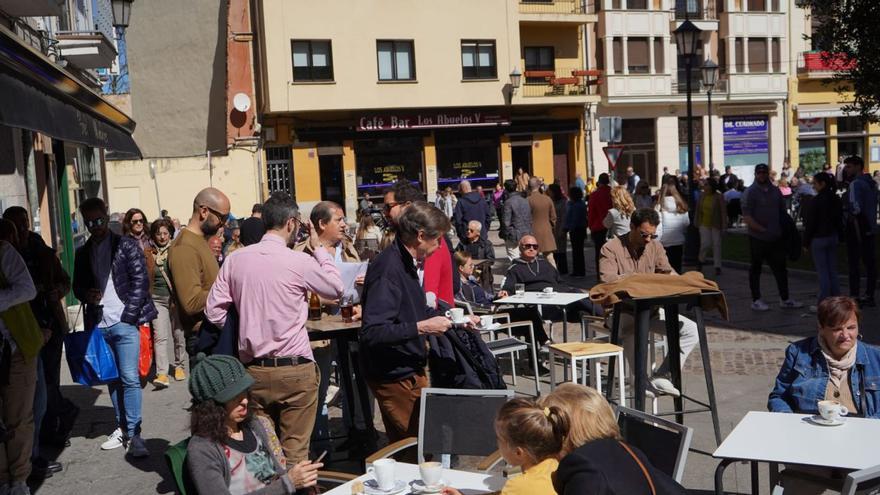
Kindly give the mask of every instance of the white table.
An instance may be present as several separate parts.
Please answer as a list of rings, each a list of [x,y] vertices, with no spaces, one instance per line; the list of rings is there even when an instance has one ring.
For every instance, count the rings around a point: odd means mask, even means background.
[[[877,465],[877,445],[880,438],[880,419],[846,418],[841,426],[819,426],[805,420],[812,415],[752,411],[747,414],[714,452],[712,456],[723,460],[716,470],[716,493],[724,493],[721,481],[725,467],[734,461],[748,461],[752,463],[752,491],[757,494],[757,462],[771,463],[771,477],[773,472],[773,464],[795,464],[857,470]]]
[[[443,469],[443,481],[449,486],[457,489],[465,495],[473,495],[492,492],[500,490],[506,481],[500,474],[490,475],[450,469]],[[417,465],[408,463],[398,462],[396,468],[396,478],[408,482],[420,479],[419,469]],[[325,493],[328,495],[351,495],[351,488],[354,482],[353,480]],[[374,478],[366,473],[355,480],[363,482]],[[408,495],[411,491],[404,491]]]
[[[577,293],[555,292],[551,293],[537,292],[526,292],[521,295],[514,294],[507,297],[498,299],[492,302],[495,304],[514,304],[561,306],[563,314],[563,342],[567,342],[567,314],[566,307],[571,304],[578,301],[589,298],[589,293]]]

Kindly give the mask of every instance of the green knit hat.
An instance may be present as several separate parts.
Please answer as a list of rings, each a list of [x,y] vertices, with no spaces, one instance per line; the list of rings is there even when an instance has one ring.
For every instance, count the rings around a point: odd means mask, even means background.
[[[253,385],[254,380],[246,371],[243,365],[234,357],[223,355],[213,355],[205,357],[204,353],[200,353],[194,359],[195,363],[191,370],[189,381],[189,391],[194,400],[200,402],[211,400],[223,404],[230,401]]]

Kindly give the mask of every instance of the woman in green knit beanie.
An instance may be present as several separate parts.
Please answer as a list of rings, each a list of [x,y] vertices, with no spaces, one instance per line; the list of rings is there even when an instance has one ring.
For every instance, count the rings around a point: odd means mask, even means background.
[[[186,469],[197,493],[214,495],[275,494],[292,494],[298,489],[316,485],[318,470],[324,465],[306,460],[288,467],[271,421],[263,416],[253,415],[249,409],[248,392],[254,381],[239,361],[231,356],[215,355],[206,357],[200,353],[193,361],[189,382],[192,405],[190,409],[190,427],[192,435],[187,447]]]

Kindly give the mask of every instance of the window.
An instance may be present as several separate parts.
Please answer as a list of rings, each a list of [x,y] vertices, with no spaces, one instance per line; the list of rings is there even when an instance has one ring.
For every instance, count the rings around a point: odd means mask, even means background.
[[[744,51],[744,38],[734,38],[734,45],[735,69],[737,73],[743,73],[745,70],[745,66],[744,62],[745,58]]]
[[[768,58],[768,45],[766,39],[749,39],[748,41],[749,73],[763,73],[770,72],[770,68]]]
[[[278,191],[287,193],[295,197],[295,185],[292,180],[291,157],[291,148],[288,146],[266,146],[266,174],[268,190],[270,194]]]
[[[555,71],[554,52],[554,47],[524,47],[525,71]],[[546,84],[546,77],[526,77],[526,83],[533,84]]]
[[[771,50],[772,62],[773,62],[771,71],[776,73],[780,73],[784,70],[782,69],[781,50],[781,45],[780,38],[771,38]]]
[[[333,72],[331,46],[331,42],[328,40],[323,41],[315,40],[292,40],[293,66],[293,81],[333,81]]]
[[[766,11],[766,0],[747,0],[747,11],[752,12],[759,12]]]
[[[398,40],[390,41],[379,40],[377,44],[378,68],[378,77],[380,81],[407,80],[415,80],[416,76],[415,69],[414,48],[413,41],[409,40],[405,41]]]
[[[645,74],[649,72],[649,42],[648,38],[631,37],[627,39],[627,45],[628,55],[627,64],[629,73],[636,74]]]
[[[837,134],[850,133],[863,133],[864,129],[864,125],[860,117],[837,117]]]
[[[655,73],[661,74],[665,73],[664,60],[664,54],[665,44],[663,38],[654,38],[654,61]]]
[[[462,40],[461,45],[462,69],[463,79],[495,79],[497,76],[496,57],[495,40],[489,40],[477,41],[473,40]]]
[[[614,37],[616,38],[612,38],[612,51],[613,65],[614,73],[619,74],[624,74],[623,61],[623,39],[619,37]]]

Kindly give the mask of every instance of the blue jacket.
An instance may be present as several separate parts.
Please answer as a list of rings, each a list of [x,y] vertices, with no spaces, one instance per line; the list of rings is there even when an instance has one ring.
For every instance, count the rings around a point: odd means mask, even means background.
[[[466,239],[467,223],[474,220],[481,222],[482,227],[481,238],[488,239],[488,232],[491,220],[491,209],[485,198],[476,191],[472,191],[463,195],[456,204],[453,215],[453,224],[460,239]]]
[[[876,183],[869,174],[862,174],[856,178],[851,182],[847,192],[845,204],[846,208],[846,212],[851,222],[855,222],[859,229],[860,233],[869,234],[875,234],[877,229],[876,220],[878,212],[878,192]]]
[[[828,367],[816,337],[812,337],[790,344],[787,349],[784,363],[775,381],[775,386],[768,399],[768,410],[772,412],[781,412],[809,414],[818,414],[817,402],[824,399],[829,377]],[[854,402],[861,416],[880,419],[880,349],[859,341],[857,350],[856,363],[850,374],[850,385]]]

